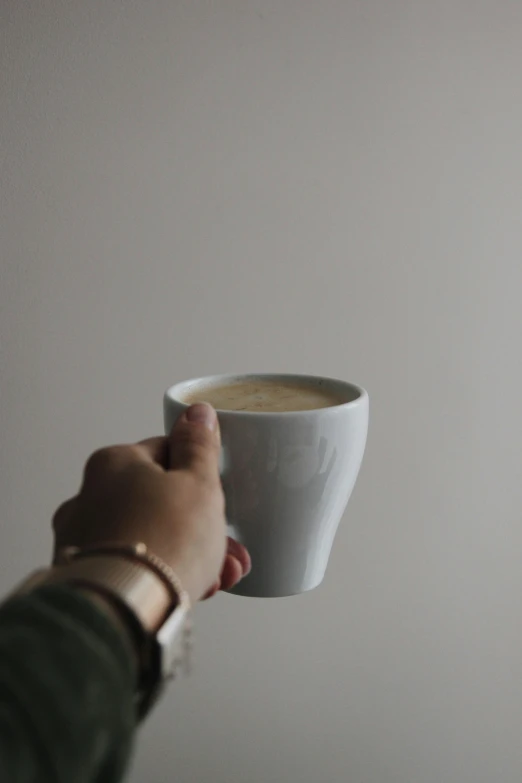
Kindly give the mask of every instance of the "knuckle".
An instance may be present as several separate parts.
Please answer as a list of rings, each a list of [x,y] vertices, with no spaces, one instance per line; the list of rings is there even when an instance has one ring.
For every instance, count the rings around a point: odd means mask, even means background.
[[[114,457],[114,462],[127,461],[132,461],[143,462],[144,454],[143,447],[138,444],[131,444],[127,446],[115,447],[118,450]]]
[[[103,449],[99,449],[92,453],[85,464],[85,475],[88,476],[102,471],[110,460],[110,450],[105,448]]]
[[[68,517],[72,509],[73,505],[75,501],[75,498],[70,498],[72,499],[67,500],[60,505],[53,516],[52,521],[52,528],[55,532],[62,526]]]
[[[121,446],[111,446],[95,450],[88,459],[85,466],[85,475],[88,476],[105,472],[119,462],[123,452],[129,447]]]

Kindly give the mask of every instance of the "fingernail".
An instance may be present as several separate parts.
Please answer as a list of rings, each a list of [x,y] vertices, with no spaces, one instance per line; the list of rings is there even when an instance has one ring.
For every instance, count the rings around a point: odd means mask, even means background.
[[[217,423],[217,418],[215,410],[208,404],[203,402],[201,403],[197,403],[188,408],[186,412],[186,418],[189,422],[202,424],[206,426],[209,430],[214,431]]]

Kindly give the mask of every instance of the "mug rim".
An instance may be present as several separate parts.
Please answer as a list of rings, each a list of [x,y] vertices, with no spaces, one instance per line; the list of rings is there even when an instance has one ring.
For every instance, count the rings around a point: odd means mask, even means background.
[[[368,393],[364,388],[354,383],[331,377],[318,375],[295,373],[284,373],[251,372],[247,373],[227,373],[197,377],[178,382],[168,387],[164,394],[164,401],[170,403],[175,403],[185,409],[190,406],[178,397],[192,386],[198,386],[199,384],[218,385],[236,381],[264,379],[285,382],[301,382],[312,385],[324,385],[328,388],[349,392],[351,397],[345,402],[321,408],[293,411],[256,411],[216,409],[220,416],[233,416],[262,417],[263,419],[293,416],[327,415],[359,406],[363,402],[368,399]]]

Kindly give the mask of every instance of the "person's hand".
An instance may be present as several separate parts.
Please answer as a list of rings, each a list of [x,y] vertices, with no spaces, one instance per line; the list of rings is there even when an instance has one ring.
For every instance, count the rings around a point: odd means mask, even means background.
[[[197,404],[188,409],[177,422],[168,438],[152,438],[133,445],[113,446],[96,451],[87,462],[79,494],[59,507],[54,517],[55,553],[64,546],[91,546],[117,542],[132,544],[143,542],[176,572],[193,602],[213,594],[220,588],[229,589],[250,571],[250,558],[244,547],[227,537],[223,497],[218,468],[220,442],[217,418],[214,410],[206,404]]]

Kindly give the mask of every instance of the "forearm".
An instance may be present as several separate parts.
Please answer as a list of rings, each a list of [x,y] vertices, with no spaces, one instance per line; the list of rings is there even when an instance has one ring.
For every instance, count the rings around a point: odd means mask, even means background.
[[[0,779],[14,783],[68,783],[80,779],[86,783],[115,783],[121,779],[129,754],[136,722],[133,701],[135,679],[134,662],[130,645],[109,607],[97,607],[93,601],[71,587],[42,587],[27,595],[17,596],[0,607]]]

